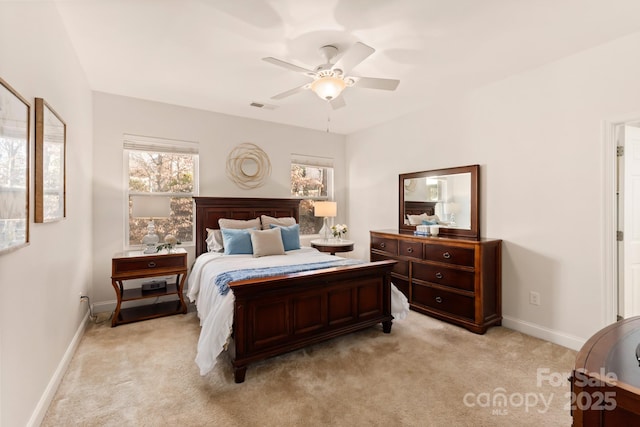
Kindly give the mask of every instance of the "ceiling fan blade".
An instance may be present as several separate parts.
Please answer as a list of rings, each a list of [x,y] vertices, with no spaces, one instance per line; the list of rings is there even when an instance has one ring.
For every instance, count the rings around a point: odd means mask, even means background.
[[[330,103],[333,110],[335,110],[346,106],[346,101],[345,103],[344,95],[342,96],[338,96],[338,97],[331,100]]]
[[[365,77],[352,77],[355,81],[353,86],[361,88],[379,89],[392,91],[396,89],[400,82],[399,80],[393,79],[388,79]]]
[[[311,84],[306,84],[301,86],[300,86],[281,93],[271,97],[271,99],[278,100],[278,99],[282,99],[295,94],[303,91],[309,89],[310,85]]]
[[[313,70],[307,69],[278,59],[273,57],[264,57],[263,60],[272,64],[278,66],[301,73],[313,76],[313,75],[317,74]]]
[[[348,50],[342,56],[336,63],[332,68],[341,70],[345,76],[349,71],[360,63],[365,59],[375,52],[375,49],[360,42],[357,42]]]

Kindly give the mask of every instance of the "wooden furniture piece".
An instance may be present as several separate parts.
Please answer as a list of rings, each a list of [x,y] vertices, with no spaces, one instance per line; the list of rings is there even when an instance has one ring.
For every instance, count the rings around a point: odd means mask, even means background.
[[[370,231],[370,261],[397,260],[392,273],[392,281],[408,298],[411,309],[464,327],[473,332],[483,334],[489,326],[501,324],[501,240],[493,239],[471,239],[453,236],[445,237],[425,237],[399,233],[397,230]]]
[[[576,358],[575,368],[570,378],[571,386],[571,399],[570,403],[574,426],[625,426],[640,425],[640,353],[640,316],[620,321],[606,327],[591,337],[580,350]]]
[[[317,249],[322,252],[329,253],[334,256],[338,252],[348,252],[353,251],[354,247],[354,242],[349,240],[345,240],[339,241],[323,239],[315,239],[310,241],[311,246]]]
[[[187,252],[183,249],[177,249],[172,253],[161,252],[156,254],[144,254],[140,251],[132,251],[116,254],[112,259],[112,282],[117,298],[117,305],[112,320],[112,327],[121,324],[187,312],[187,306],[183,297],[183,289],[187,271]],[[127,280],[167,276],[168,275],[176,275],[175,283],[167,283],[166,287],[153,290],[144,290],[140,287],[125,289],[123,282]],[[174,300],[123,308],[122,303],[127,302],[167,296],[172,295],[178,296]]]
[[[229,285],[235,296],[233,338],[228,348],[234,370],[235,382],[244,382],[247,366],[251,363],[382,323],[383,332],[389,333],[392,327],[390,273],[395,261],[384,261],[256,279],[232,282]],[[251,219],[264,215],[275,217],[293,217],[299,219],[299,199],[276,199],[195,197],[196,211],[196,257],[206,251],[207,228],[218,229],[218,218]]]

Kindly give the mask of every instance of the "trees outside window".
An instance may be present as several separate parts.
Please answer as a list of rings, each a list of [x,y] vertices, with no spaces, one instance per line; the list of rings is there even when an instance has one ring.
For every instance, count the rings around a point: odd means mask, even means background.
[[[291,195],[301,199],[299,221],[301,234],[318,234],[323,224],[323,218],[315,217],[313,208],[315,201],[331,200],[333,196],[333,167],[323,166],[306,165],[301,163],[291,162]]]
[[[127,198],[128,206],[128,228],[127,237],[129,246],[141,245],[142,239],[147,233],[148,218],[136,218],[132,216],[132,196],[145,195],[165,196],[170,198],[170,215],[166,218],[154,219],[156,231],[161,243],[167,234],[172,234],[182,243],[192,243],[194,234],[194,217],[192,197],[197,194],[197,176],[198,154],[166,151],[167,147],[162,147],[164,151],[125,149],[125,160],[128,172]],[[175,151],[179,151],[181,146],[177,146]]]

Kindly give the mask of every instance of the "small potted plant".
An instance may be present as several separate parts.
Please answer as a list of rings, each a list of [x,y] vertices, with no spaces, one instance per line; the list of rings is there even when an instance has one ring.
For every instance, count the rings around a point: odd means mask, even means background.
[[[157,246],[157,250],[159,251],[163,249],[166,249],[168,253],[172,253],[176,245],[180,245],[181,243],[174,235],[168,234],[167,234],[164,239],[164,244],[161,244]]]

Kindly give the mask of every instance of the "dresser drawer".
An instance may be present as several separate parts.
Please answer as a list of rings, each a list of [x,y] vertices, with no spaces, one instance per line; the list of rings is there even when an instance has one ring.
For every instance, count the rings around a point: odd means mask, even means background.
[[[474,267],[474,248],[466,248],[454,246],[440,245],[427,245],[425,248],[425,259],[432,261],[442,262],[456,265]]]
[[[394,258],[379,254],[375,253],[370,253],[370,261],[378,261],[392,259],[397,261],[393,267],[392,272],[405,277],[408,279],[409,275],[409,262],[405,260],[397,260]]]
[[[145,256],[126,258],[115,258],[112,263],[112,275],[115,276],[125,273],[143,272],[144,273],[157,270],[168,269],[174,269],[187,268],[187,260],[186,253],[181,254],[172,254],[143,257]]]
[[[412,283],[412,303],[421,305],[441,312],[445,314],[450,314],[466,318],[473,320],[475,316],[474,302],[474,298],[418,284]]]
[[[376,236],[371,236],[371,249],[376,249],[374,250],[382,251],[394,256],[398,254],[398,241],[394,239],[380,237]]]
[[[448,286],[469,291],[474,291],[474,284],[475,276],[474,272],[468,271],[463,271],[458,269],[429,264],[417,263],[413,263],[412,272],[412,279],[414,279]]]
[[[409,299],[409,289],[410,287],[409,282],[406,278],[402,278],[394,275],[392,274],[391,278],[391,282],[404,294],[407,299]]]
[[[418,259],[422,259],[423,253],[423,246],[421,242],[406,241],[402,240],[399,243],[399,255],[410,257]]]

